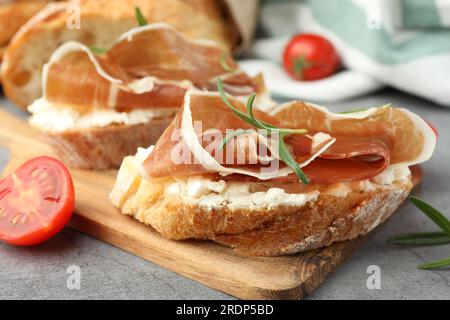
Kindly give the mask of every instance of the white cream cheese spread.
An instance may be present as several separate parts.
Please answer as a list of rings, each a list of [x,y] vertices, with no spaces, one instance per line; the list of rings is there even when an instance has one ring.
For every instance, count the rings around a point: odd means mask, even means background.
[[[321,194],[342,198],[347,197],[352,191],[371,192],[381,188],[389,188],[395,184],[411,180],[411,172],[408,166],[393,165],[379,175],[369,180],[350,183],[338,183],[330,185],[323,191],[315,190],[304,193],[290,193],[280,188],[271,188],[264,191],[252,192],[250,183],[242,182],[227,182],[222,180],[216,181],[200,176],[195,176],[184,179],[175,179],[164,186],[163,194],[182,197],[183,201],[210,209],[219,208],[225,206],[232,209],[237,209],[246,207],[253,208],[270,208],[280,206],[295,206],[300,207],[318,200]],[[137,179],[146,179],[141,172],[142,164],[152,152],[153,147],[146,149],[140,148],[135,156],[126,157],[119,172],[116,183],[110,196],[114,205],[120,207],[129,190],[135,183]]]
[[[251,208],[258,207],[268,208],[282,206],[302,206],[309,202],[314,202],[319,198],[320,191],[313,191],[308,193],[296,194],[291,194],[280,188],[271,188],[266,191],[260,192],[251,192],[249,183],[239,182],[212,181],[201,177],[191,177],[186,180],[181,180],[173,183],[167,186],[165,193],[171,195],[180,195],[184,201],[204,207],[211,208],[217,208],[222,206],[226,206],[230,208]]]
[[[137,109],[130,112],[118,112],[112,109],[97,109],[85,114],[80,114],[76,109],[68,107],[64,108],[55,107],[43,98],[41,98],[33,103],[28,110],[33,114],[29,121],[31,125],[44,131],[51,132],[61,132],[93,128],[102,128],[113,124],[134,125],[147,123],[153,119],[160,118],[173,117],[178,110],[177,108],[165,108]]]

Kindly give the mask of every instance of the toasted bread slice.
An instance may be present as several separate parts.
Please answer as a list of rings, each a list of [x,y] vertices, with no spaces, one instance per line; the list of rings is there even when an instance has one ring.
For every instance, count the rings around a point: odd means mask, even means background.
[[[212,240],[231,247],[240,255],[273,256],[292,254],[329,245],[334,242],[349,240],[368,233],[389,218],[410,193],[413,185],[410,178],[404,178],[389,184],[379,184],[367,181],[350,184],[342,184],[323,186],[311,187],[305,195],[305,203],[279,203],[279,198],[272,198],[265,204],[261,202],[262,193],[252,203],[236,206],[231,199],[229,203],[220,202],[212,204],[204,199],[192,198],[189,192],[168,192],[174,184],[181,183],[170,178],[158,181],[140,178],[139,154],[135,157],[128,157],[124,160],[115,185],[110,197],[114,205],[120,209],[123,214],[130,215],[136,219],[154,228],[166,238],[178,240],[189,239],[201,239]],[[262,183],[252,186],[260,191],[280,186]],[[207,198],[213,200],[220,196],[213,193]]]
[[[320,197],[317,202],[308,206],[300,207],[288,217],[282,217],[264,224],[260,227],[235,235],[219,235],[213,239],[217,242],[232,247],[239,254],[245,255],[270,256],[293,254],[330,245],[335,242],[339,242],[354,239],[362,235],[366,235],[376,227],[387,220],[409,195],[410,189],[410,184],[402,184],[384,188],[380,188],[375,191],[364,193],[354,192],[344,198],[326,195]]]
[[[152,119],[146,123],[132,125],[114,124],[108,126],[55,133],[45,132],[40,131],[44,139],[52,148],[55,153],[63,160],[65,164],[73,168],[95,170],[105,170],[119,168],[124,157],[135,153],[136,149],[141,146],[153,142],[154,144],[173,119],[170,117]]]
[[[194,1],[171,0],[81,0],[80,29],[68,29],[68,24],[75,26],[77,9],[71,8],[69,2],[63,2],[49,5],[22,28],[12,40],[5,53],[2,69],[2,76],[5,93],[11,100],[24,109],[42,95],[41,70],[57,47],[66,41],[73,40],[87,45],[108,48],[113,45],[121,34],[138,25],[135,16],[135,7],[139,6],[149,23],[160,22],[165,22],[173,26],[186,36],[201,39],[207,39],[215,41],[230,52],[239,42],[239,33],[235,24],[222,4],[213,0],[200,0]]]

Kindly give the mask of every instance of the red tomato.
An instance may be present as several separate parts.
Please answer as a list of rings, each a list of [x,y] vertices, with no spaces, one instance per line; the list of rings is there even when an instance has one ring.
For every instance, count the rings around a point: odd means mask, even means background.
[[[323,37],[312,34],[301,34],[294,37],[287,46],[284,52],[284,65],[285,69],[294,79],[307,81],[325,78],[335,73],[338,69],[340,65],[340,60],[337,52],[331,43]]]
[[[23,246],[37,245],[46,241],[61,231],[71,218],[75,203],[73,183],[70,174],[64,165],[56,159],[45,157],[40,157],[31,160],[22,165],[16,172],[0,181],[0,240],[14,245]]]

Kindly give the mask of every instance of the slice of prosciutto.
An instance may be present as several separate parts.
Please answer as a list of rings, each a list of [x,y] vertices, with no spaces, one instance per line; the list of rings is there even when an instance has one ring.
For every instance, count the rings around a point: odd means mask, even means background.
[[[278,107],[269,114],[255,111],[256,118],[279,127],[294,129],[307,129],[309,134],[288,136],[285,141],[299,165],[313,183],[323,184],[341,182],[359,181],[372,178],[378,175],[389,166],[402,165],[411,166],[428,160],[433,153],[436,143],[436,137],[430,127],[418,116],[404,109],[399,109],[388,106],[350,114],[333,114],[325,108],[302,102],[293,102]],[[261,154],[261,142],[267,143],[267,135],[255,133],[252,126],[238,118],[222,101],[219,94],[190,91],[186,94],[182,109],[154,147],[147,159],[143,162],[142,171],[147,178],[180,177],[215,174],[226,180],[252,181],[271,180],[298,180],[292,169],[279,160],[277,149],[272,146],[267,153]],[[239,163],[237,150],[232,149],[231,156],[218,155],[217,145],[221,145],[230,130],[242,132],[227,142],[223,154],[232,142],[237,145],[243,144],[247,147],[244,159],[262,159],[266,161],[258,161]],[[236,99],[228,97],[235,108],[245,111],[245,107]],[[279,164],[272,170],[275,163]],[[225,157],[229,161],[222,161]]]
[[[245,96],[262,87],[258,79],[252,79],[240,70],[230,55],[212,41],[188,39],[167,24],[158,23],[136,28],[122,35],[114,46],[105,52],[98,55],[94,54],[91,49],[77,42],[68,42],[55,51],[43,72],[44,98],[51,103],[67,105],[87,111],[91,108],[110,108],[120,112],[135,109],[181,107],[185,92],[189,89],[216,90],[216,77],[223,77],[228,93]]]

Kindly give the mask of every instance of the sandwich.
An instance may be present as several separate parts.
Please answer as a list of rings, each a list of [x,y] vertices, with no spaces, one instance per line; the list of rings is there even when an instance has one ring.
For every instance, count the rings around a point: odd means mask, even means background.
[[[110,196],[111,201],[123,214],[128,215],[149,226],[168,239],[179,240],[192,239],[209,240],[233,248],[239,255],[262,256],[289,255],[352,239],[368,233],[388,219],[409,195],[413,187],[412,169],[431,158],[437,139],[433,131],[422,118],[405,109],[388,106],[346,113],[332,113],[326,108],[309,103],[296,101],[277,106],[268,111],[253,110],[253,94],[247,104],[225,93],[218,79],[219,92],[187,91],[182,108],[156,144],[146,149],[141,147],[136,155],[125,157]]]
[[[70,41],[76,41],[89,46],[97,46],[103,48],[110,48],[116,41],[119,36],[137,25],[135,17],[135,7],[139,7],[143,15],[149,23],[163,22],[172,26],[185,36],[195,39],[206,39],[214,41],[224,49],[230,52],[240,43],[240,35],[237,27],[227,7],[222,1],[208,0],[185,1],[181,0],[79,0],[51,3],[44,8],[21,28],[11,41],[4,55],[4,63],[2,67],[2,74],[4,90],[7,97],[24,110],[42,94],[41,71],[43,66],[49,59],[52,53],[63,43]],[[26,1],[32,3],[41,1]]]
[[[55,152],[68,165],[75,168],[100,170],[118,168],[125,156],[135,153],[138,147],[154,144],[169,124],[183,104],[185,92],[193,89],[211,91],[217,90],[216,77],[224,78],[224,85],[227,92],[244,100],[254,91],[260,92],[264,96],[264,86],[260,77],[252,78],[238,68],[230,53],[215,42],[210,40],[188,38],[166,23],[144,24],[140,27],[134,28],[121,35],[114,45],[109,48],[89,47],[74,41],[65,43],[54,52],[49,61],[43,68],[42,77],[43,88],[42,97],[31,104],[28,110],[32,113],[30,124],[39,131]]]

